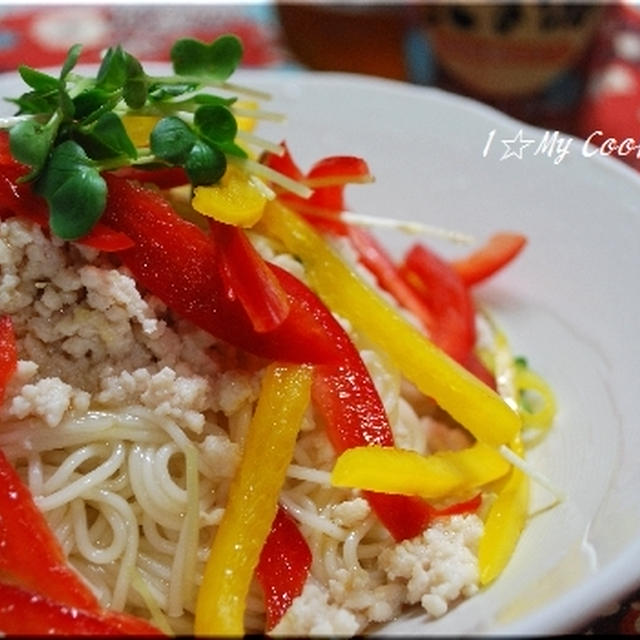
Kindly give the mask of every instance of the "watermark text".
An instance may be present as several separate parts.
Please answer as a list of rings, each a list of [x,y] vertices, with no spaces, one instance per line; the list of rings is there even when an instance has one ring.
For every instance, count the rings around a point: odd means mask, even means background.
[[[587,158],[598,156],[616,156],[623,159],[629,157],[640,158],[640,139],[629,137],[619,140],[614,137],[606,136],[602,130],[595,130],[582,141],[557,130],[553,131],[549,130],[532,133],[525,133],[524,129],[519,129],[515,135],[506,137],[500,137],[496,129],[491,129],[488,133],[482,152],[482,158],[493,157],[501,161],[516,159],[521,160],[528,156],[543,156],[548,158],[555,164],[561,164],[571,153],[575,152]]]

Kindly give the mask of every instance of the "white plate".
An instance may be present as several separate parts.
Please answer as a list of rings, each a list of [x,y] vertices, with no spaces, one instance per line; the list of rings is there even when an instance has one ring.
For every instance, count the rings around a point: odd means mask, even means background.
[[[466,633],[545,634],[575,630],[640,583],[640,428],[637,395],[640,385],[640,305],[637,280],[640,275],[640,178],[621,163],[584,148],[580,140],[572,140],[567,154],[558,162],[550,132],[530,128],[474,102],[434,90],[370,78],[330,74],[261,71],[240,73],[234,80],[271,91],[275,99],[267,107],[287,113],[287,123],[264,126],[259,132],[275,141],[284,139],[303,168],[329,154],[351,154],[365,157],[377,179],[373,185],[350,187],[347,196],[351,208],[364,213],[413,219],[474,234],[481,241],[495,231],[509,229],[525,233],[530,240],[525,252],[506,270],[476,291],[478,301],[490,308],[511,339],[514,351],[527,357],[532,367],[546,377],[556,392],[560,412],[550,436],[528,457],[566,498],[558,507],[537,513],[528,524],[509,567],[494,584],[434,623],[415,612],[383,628],[386,634]],[[16,96],[25,89],[14,74],[0,77],[0,96]],[[385,240],[397,253],[412,240],[396,232],[385,232]],[[465,253],[466,249],[429,239],[443,254]],[[534,496],[535,509],[551,501],[551,495],[538,486]],[[529,146],[508,145],[521,131]],[[12,107],[2,106],[4,116]]]

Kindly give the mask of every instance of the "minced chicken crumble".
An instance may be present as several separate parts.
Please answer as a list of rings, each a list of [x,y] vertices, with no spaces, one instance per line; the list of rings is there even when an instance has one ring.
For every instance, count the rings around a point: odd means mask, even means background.
[[[140,292],[130,274],[107,256],[79,245],[48,238],[39,227],[14,218],[0,222],[0,314],[10,314],[18,340],[19,364],[0,410],[1,421],[36,420],[55,430],[67,416],[79,416],[88,410],[115,409],[134,404],[150,409],[158,418],[169,417],[198,445],[198,453],[213,475],[229,479],[239,458],[241,438],[259,391],[261,361],[237,352],[187,322],[174,318],[159,299]],[[305,588],[273,631],[273,635],[351,635],[361,632],[369,623],[389,621],[400,614],[403,606],[420,604],[429,616],[440,617],[454,604],[478,590],[477,547],[483,524],[478,515],[458,515],[437,520],[419,537],[396,544],[390,542],[380,556],[361,563],[341,564],[327,577],[313,572]],[[384,386],[396,383],[382,380],[373,372],[379,363],[371,352],[363,355],[393,420],[394,432],[404,446],[425,451],[425,438],[416,439],[406,407]],[[373,517],[367,502],[353,491],[344,491],[343,499],[320,514],[329,524],[342,530],[354,530]],[[329,464],[333,454],[326,438],[308,417],[300,437],[306,451]],[[67,545],[65,549],[71,557],[76,551]],[[209,525],[220,517],[209,514]]]

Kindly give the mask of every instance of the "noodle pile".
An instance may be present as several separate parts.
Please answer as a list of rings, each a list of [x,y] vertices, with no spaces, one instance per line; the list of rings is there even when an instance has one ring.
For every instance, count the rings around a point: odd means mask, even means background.
[[[26,482],[72,564],[91,585],[102,605],[147,617],[166,632],[192,634],[195,598],[210,545],[224,510],[228,490],[257,398],[264,362],[231,348],[171,314],[159,300],[138,290],[126,270],[102,254],[44,236],[40,229],[16,218],[0,222],[0,314],[11,314],[18,341],[20,363],[0,411],[0,446]],[[442,517],[420,537],[397,545],[372,514],[367,502],[354,491],[329,486],[329,473],[336,456],[311,407],[305,418],[280,503],[297,519],[313,553],[312,574],[305,589],[273,633],[360,633],[369,623],[391,620],[407,604],[420,603],[431,616],[443,615],[451,604],[478,591],[476,548],[483,524],[477,515]],[[434,423],[431,403],[415,404],[411,389],[377,352],[354,337],[387,409],[398,445],[426,454],[431,432],[447,439],[448,429]],[[249,596],[246,618],[247,631],[264,629],[262,594],[255,584]],[[265,238],[251,238],[264,256],[302,276],[300,264],[287,255],[275,255]]]

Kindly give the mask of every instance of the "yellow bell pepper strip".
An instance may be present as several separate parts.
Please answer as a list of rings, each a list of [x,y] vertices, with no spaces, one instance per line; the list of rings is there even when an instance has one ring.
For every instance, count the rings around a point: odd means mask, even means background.
[[[479,543],[478,554],[478,560],[481,585],[486,585],[490,583],[500,574],[511,558],[527,519],[529,502],[529,477],[520,469],[512,465],[509,475],[498,481],[496,488],[497,495],[488,512],[485,520],[483,533]],[[512,446],[514,452],[521,456],[524,450],[519,436],[514,439]]]
[[[202,214],[224,223],[246,228],[251,227],[260,219],[267,199],[264,193],[255,186],[248,175],[233,165],[229,164],[222,178],[215,185],[203,185],[195,187],[192,202],[193,208]]]
[[[259,105],[256,101],[248,100],[237,100],[234,104],[232,110],[236,120],[237,127],[239,131],[249,132],[253,131],[256,125],[256,117],[251,113],[258,111]]]
[[[340,354],[340,359],[315,364],[312,387],[312,399],[314,408],[324,424],[327,436],[337,454],[353,446],[377,444],[383,446],[394,446],[393,435],[386,410],[373,381],[358,351],[349,336],[330,311],[309,288],[288,272],[271,265],[283,286],[292,297],[307,308],[321,323],[324,329],[324,336]],[[397,541],[414,537],[422,532],[432,517],[432,509],[426,501],[418,497],[370,492],[365,492],[365,497],[380,520]]]
[[[484,532],[479,544],[478,559],[480,575],[480,584],[485,585],[490,583],[499,575],[510,560],[525,524],[527,518],[529,498],[529,480],[522,470],[514,467],[511,471],[508,479],[489,511],[484,527]]]
[[[421,496],[429,500],[437,500],[457,494],[462,494],[505,476],[510,471],[510,464],[493,448],[482,443],[476,443],[470,447],[456,451],[442,451],[426,456],[414,451],[391,447],[369,446],[348,449],[338,457],[331,474],[331,481],[334,486],[357,488],[387,493]]]
[[[363,228],[354,225],[348,228],[348,236],[358,255],[358,260],[370,271],[375,275],[378,285],[391,294],[399,305],[410,311],[418,319],[425,330],[430,331],[435,322],[434,316],[425,303],[407,282],[392,257],[373,235]]]
[[[293,451],[300,425],[310,400],[311,369],[305,366],[281,365],[275,363],[268,366],[265,372],[257,405],[245,441],[241,461],[231,484],[225,512],[213,542],[196,602],[195,623],[195,635],[239,636],[243,634],[243,620],[247,593],[262,550],[278,508],[278,498]]]
[[[496,446],[510,441],[519,432],[520,420],[518,414],[507,405],[499,395],[436,346],[360,279],[311,227],[294,212],[279,202],[268,202],[259,226],[266,234],[279,239],[288,250],[304,262],[310,285],[333,312],[350,321],[354,328],[389,355],[395,366],[426,395],[434,398],[442,408],[472,433],[477,440]]]
[[[151,132],[159,120],[160,116],[138,115],[126,114],[122,116],[121,120],[127,134],[131,140],[135,147],[149,147],[150,143],[149,141]]]
[[[534,429],[540,434],[544,433],[551,425],[556,412],[556,403],[553,391],[547,382],[538,374],[531,370],[524,359],[513,357],[508,340],[504,332],[497,327],[491,318],[487,317],[493,332],[493,349],[487,353],[487,360],[494,371],[497,383],[497,388],[501,396],[517,410],[521,418],[523,430]]]
[[[547,382],[538,374],[532,370],[525,364],[516,362],[514,383],[519,396],[519,410],[522,420],[524,430],[530,427],[542,430],[548,429],[551,425],[556,412],[556,403],[553,391]],[[531,401],[527,396],[533,392],[536,397],[535,401]]]

